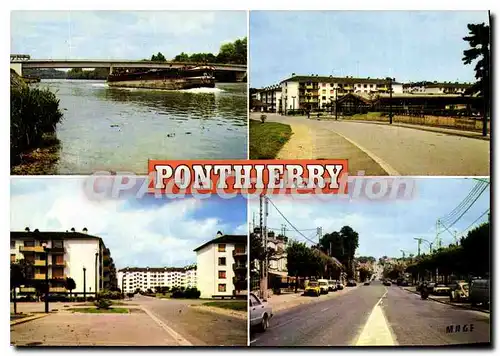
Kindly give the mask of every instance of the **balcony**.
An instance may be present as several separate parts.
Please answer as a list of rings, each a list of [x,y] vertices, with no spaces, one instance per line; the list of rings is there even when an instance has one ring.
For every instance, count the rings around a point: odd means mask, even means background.
[[[62,254],[60,253],[64,254],[65,252],[65,251],[64,247],[53,247],[50,249],[50,253],[57,254]]]
[[[242,250],[238,249],[234,249],[236,250],[233,250],[233,257],[242,256],[246,256],[246,250],[240,249]]]
[[[41,253],[45,252],[43,246],[20,246],[19,249],[19,251],[24,253],[27,252],[37,252]]]
[[[46,261],[44,260],[34,260],[33,265],[36,266],[44,266],[46,265]],[[50,266],[50,261],[49,264]]]
[[[247,269],[247,265],[242,263],[233,263],[233,270],[243,270]]]
[[[34,275],[34,279],[37,280],[45,280],[45,278],[46,274],[42,274],[38,273]]]
[[[35,293],[36,291],[37,290],[33,287],[20,287],[20,292],[23,293]]]
[[[50,287],[49,291],[51,292],[58,293],[65,292],[67,291],[65,287]]]
[[[66,261],[54,261],[53,260],[52,265],[57,266],[66,267]]]

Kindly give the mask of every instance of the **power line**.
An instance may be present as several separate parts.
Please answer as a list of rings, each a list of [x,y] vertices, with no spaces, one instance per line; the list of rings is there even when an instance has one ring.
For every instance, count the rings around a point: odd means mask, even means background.
[[[479,197],[486,188],[488,184],[483,181],[479,181],[473,188],[469,193],[455,209],[443,217],[439,219],[443,224],[443,225],[447,225],[447,223],[455,219],[468,204],[473,205],[469,203],[473,200],[476,201],[479,194]]]
[[[298,233],[308,241],[312,243],[314,245],[316,245],[316,242],[312,240],[307,237],[291,223],[277,207],[272,200],[268,197],[267,198],[267,199],[273,206],[288,224]]]
[[[488,209],[482,213],[478,218],[465,229],[459,234],[461,235],[466,232],[466,231],[470,229],[471,225],[472,226],[478,221],[486,214],[491,210],[489,209]]]
[[[469,205],[465,211],[457,218],[450,224],[448,224],[448,228],[452,227],[455,223],[463,217],[463,216],[472,206],[479,198],[484,191],[487,187],[487,184],[476,197]]]

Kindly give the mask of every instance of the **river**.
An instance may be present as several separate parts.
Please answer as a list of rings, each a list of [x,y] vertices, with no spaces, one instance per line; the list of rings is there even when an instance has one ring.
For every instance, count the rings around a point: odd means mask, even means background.
[[[204,88],[179,91],[161,91],[157,90],[109,88],[104,81],[72,80],[43,80],[38,86],[55,92],[60,101],[60,107],[64,115],[63,121],[57,126],[57,136],[61,143],[60,157],[55,168],[56,174],[87,174],[97,171],[132,172],[139,174],[147,173],[147,159],[247,159],[247,83],[217,83],[215,88]]]

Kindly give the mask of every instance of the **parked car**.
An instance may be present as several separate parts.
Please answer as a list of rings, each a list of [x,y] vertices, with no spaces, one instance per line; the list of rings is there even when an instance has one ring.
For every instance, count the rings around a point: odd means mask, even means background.
[[[304,294],[307,295],[319,296],[321,293],[321,289],[318,281],[309,281],[309,282],[305,288]]]
[[[370,281],[365,281],[364,284],[364,286],[369,286],[370,285]]]
[[[351,279],[352,280],[348,280],[347,285],[347,287],[352,287],[357,285],[356,281],[355,281]]]
[[[473,307],[478,304],[487,305],[490,303],[489,279],[474,279],[470,282],[469,295],[469,300]]]
[[[342,290],[344,289],[344,285],[341,281],[337,281],[337,290]]]
[[[337,289],[337,281],[335,280],[330,280],[328,281],[329,291],[336,291]]]
[[[409,286],[409,282],[407,280],[403,280],[400,285],[403,286]]]
[[[383,285],[386,286],[391,286],[392,284],[390,280],[388,279],[387,279],[383,281]]]
[[[450,285],[450,302],[464,302],[468,300],[469,298],[469,285],[467,282],[463,281],[458,281]]]
[[[320,289],[321,294],[328,294],[329,292],[329,284],[328,280],[324,279],[319,279],[318,281]]]
[[[448,296],[450,293],[450,288],[447,286],[443,284],[439,284],[435,285],[432,291],[432,294],[442,296]]]
[[[250,293],[249,303],[250,311],[250,327],[253,329],[257,329],[261,331],[265,331],[269,326],[269,321],[273,315],[272,313],[272,309],[267,302],[260,299],[253,293]]]

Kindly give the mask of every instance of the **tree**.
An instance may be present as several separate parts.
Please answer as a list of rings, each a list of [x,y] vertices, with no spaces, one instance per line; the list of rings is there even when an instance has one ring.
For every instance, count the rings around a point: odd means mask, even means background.
[[[182,53],[176,56],[175,55],[174,61],[181,62],[188,62],[189,60],[189,55],[183,52],[180,52]]]
[[[15,263],[11,262],[10,269],[10,285],[11,291],[13,290],[14,294],[13,298],[14,302],[14,314],[17,314],[17,302],[16,289],[22,285],[26,284],[33,276],[33,264],[23,259]]]
[[[303,243],[295,241],[291,241],[286,250],[287,254],[287,267],[289,275],[296,277],[295,293],[297,292],[298,286],[298,281],[299,277],[307,277],[310,267],[310,249]]]
[[[166,59],[162,53],[160,52],[159,52],[155,55],[153,54],[151,58],[151,61],[163,62],[167,60]]]
[[[490,106],[490,37],[490,27],[482,23],[480,24],[468,24],[469,36],[464,37],[463,40],[469,43],[470,48],[464,51],[462,60],[466,66],[478,59],[475,68],[475,76],[478,81],[465,93],[472,94],[479,93],[483,98],[483,136],[487,136],[487,121],[490,116],[489,110]]]
[[[66,277],[65,285],[66,289],[70,291],[70,299],[72,295],[72,290],[76,289],[76,284],[73,278],[69,277],[67,279]]]

